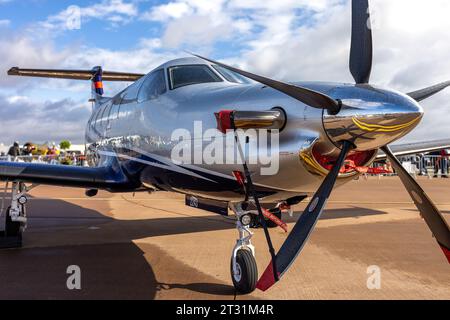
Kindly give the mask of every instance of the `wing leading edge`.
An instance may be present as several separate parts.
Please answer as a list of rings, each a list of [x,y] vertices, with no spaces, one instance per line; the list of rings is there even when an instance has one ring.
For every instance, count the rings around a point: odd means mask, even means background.
[[[450,139],[444,139],[442,140],[438,140],[423,142],[419,142],[400,144],[391,146],[392,151],[395,156],[403,156],[436,151],[444,149],[450,149]],[[380,150],[377,156],[377,159],[385,159],[386,155]]]
[[[12,162],[0,161],[0,181],[19,181],[31,183],[87,188],[92,188],[114,190],[125,190],[133,187],[131,182],[123,173],[117,164],[113,163],[109,165],[100,167],[81,167],[61,165],[55,165],[34,163]]]

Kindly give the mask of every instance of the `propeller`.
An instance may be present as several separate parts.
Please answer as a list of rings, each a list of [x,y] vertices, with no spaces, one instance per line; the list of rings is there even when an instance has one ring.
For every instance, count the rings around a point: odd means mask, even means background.
[[[372,40],[372,34],[371,30],[369,5],[368,0],[352,0],[352,32],[350,58],[350,70],[357,84],[365,84],[369,83],[372,66],[373,51]]]
[[[342,166],[350,150],[355,147],[351,142],[343,141],[341,151],[335,164],[324,180],[276,255],[272,254],[272,259],[257,283],[257,289],[265,291],[275,284],[286,272],[300,253],[314,228],[321,214],[332,191]],[[372,68],[373,54],[372,34],[370,21],[369,0],[352,0],[352,31],[349,69],[357,85],[365,85],[369,83]],[[417,182],[410,176],[387,146],[381,147],[391,161],[402,182],[412,198],[450,263],[450,231],[448,225],[439,211]],[[316,108],[326,109],[332,114],[337,114],[342,106],[341,102],[323,94],[304,88],[260,76],[196,55],[201,58],[280,91],[304,103]],[[418,101],[425,99],[442,90],[450,85],[450,81],[410,93],[409,96]]]
[[[293,228],[291,232],[276,255],[275,260],[276,269],[278,273],[278,281],[295,260],[309,237],[321,214],[332,191],[341,168],[348,153],[354,147],[350,142],[344,141],[342,144],[342,148],[338,158],[332,169],[328,174]],[[272,260],[257,283],[257,289],[265,291],[271,287],[276,281],[273,270],[273,262]]]
[[[371,26],[369,3],[369,0],[352,0],[352,27],[351,46],[349,67],[356,84],[369,84],[373,61],[373,44]],[[450,86],[450,80],[439,84],[409,93],[408,94],[409,96],[419,102],[430,97],[446,88]]]
[[[386,146],[381,148],[391,162],[391,163],[414,202],[432,233],[443,251],[449,263],[450,263],[450,228],[440,212],[432,201],[414,179],[403,167],[399,161],[392,152],[388,146]]]
[[[197,57],[227,69],[277,90],[298,100],[310,106],[315,108],[328,110],[328,114],[335,115],[341,110],[341,102],[319,92],[302,87],[271,79],[242,70],[196,54],[189,53]]]
[[[432,96],[450,86],[450,81],[446,81],[436,85],[432,86],[419,90],[409,93],[408,94],[409,96],[419,102],[428,98]]]

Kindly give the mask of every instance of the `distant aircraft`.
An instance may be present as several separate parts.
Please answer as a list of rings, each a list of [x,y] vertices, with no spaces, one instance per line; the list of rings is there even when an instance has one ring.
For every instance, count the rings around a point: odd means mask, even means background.
[[[90,70],[46,70],[11,68],[8,75],[87,80],[92,80],[94,109],[86,128],[86,141],[91,167],[77,167],[28,163],[0,162],[0,180],[12,182],[12,198],[7,217],[5,242],[15,238],[17,246],[26,222],[25,210],[27,183],[87,188],[87,196],[94,196],[99,188],[113,192],[134,192],[142,190],[163,190],[185,193],[188,205],[224,214],[230,209],[235,212],[239,237],[231,258],[231,276],[235,288],[242,293],[252,292],[256,288],[267,290],[284,275],[304,246],[318,219],[335,184],[341,185],[354,179],[360,172],[356,167],[369,166],[376,157],[379,150],[389,159],[435,238],[450,262],[450,233],[448,225],[440,212],[418,184],[404,169],[388,145],[406,135],[418,125],[424,112],[418,103],[449,86],[450,81],[407,94],[369,84],[372,62],[372,39],[368,0],[352,0],[352,34],[350,67],[355,83],[285,83],[251,73],[199,56],[170,61],[158,67],[146,75],[103,71],[100,66]],[[210,164],[206,163],[184,164],[172,160],[171,153],[175,147],[170,135],[177,129],[186,128],[193,137],[193,121],[201,121],[204,129],[214,129],[224,139],[238,139],[237,129],[279,130],[279,171],[272,175],[261,175],[262,164],[242,163]],[[277,254],[273,248],[268,227],[273,226],[287,227],[281,220],[281,213],[308,197],[312,198]],[[262,224],[272,259],[259,281],[251,237],[250,224]],[[399,155],[450,148],[450,141],[438,141],[396,147]],[[103,81],[136,81],[128,87],[111,98],[103,97]],[[237,143],[240,156],[248,145]],[[351,161],[352,166],[342,166],[347,161]],[[200,139],[201,148],[208,143]]]

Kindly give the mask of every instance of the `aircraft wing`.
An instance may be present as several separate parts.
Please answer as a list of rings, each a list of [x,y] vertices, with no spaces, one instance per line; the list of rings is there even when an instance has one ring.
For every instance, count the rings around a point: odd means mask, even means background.
[[[64,165],[57,165],[36,163],[12,162],[0,161],[0,181],[15,181],[62,186],[68,186],[85,188],[108,189],[122,190],[127,188],[130,184],[129,180],[122,172],[118,166],[113,163],[109,166],[97,167],[83,167]]]
[[[422,153],[426,153],[440,150],[445,149],[450,149],[450,139],[445,139],[441,140],[437,140],[425,142],[421,142],[409,143],[394,145],[390,146],[395,156],[402,156],[415,154]],[[377,160],[380,159],[385,159],[386,155],[380,150],[377,156]]]

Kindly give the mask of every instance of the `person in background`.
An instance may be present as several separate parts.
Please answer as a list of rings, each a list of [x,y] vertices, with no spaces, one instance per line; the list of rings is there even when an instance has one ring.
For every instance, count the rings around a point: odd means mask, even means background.
[[[444,148],[444,150],[432,152],[430,155],[434,156],[434,173],[433,178],[437,178],[439,170],[441,171],[441,177],[444,178],[448,178],[448,159],[447,161],[448,156],[446,151]]]
[[[74,151],[71,155],[72,160],[72,164],[76,166],[77,164],[77,156],[75,152]]]
[[[32,153],[34,149],[34,147],[31,143],[28,143],[24,144],[22,152],[24,156],[28,156],[25,159],[26,162],[32,162]]]
[[[433,178],[438,178],[438,174],[440,167],[440,151],[434,151],[429,153],[430,156],[434,156],[432,158],[434,169],[434,173]]]
[[[8,153],[8,155],[11,159],[11,161],[17,161],[18,158],[16,157],[20,156],[20,149],[19,144],[17,141],[12,144],[14,145],[10,147]]]
[[[443,149],[440,154],[441,156],[441,177],[444,178],[449,178],[448,175],[448,160],[449,154],[447,149]]]
[[[392,165],[390,161],[391,160],[386,159],[385,162],[384,166],[383,164],[383,169],[387,172],[394,172],[393,167],[392,169]]]
[[[418,155],[419,161],[419,174],[420,176],[424,176],[428,175],[428,173],[426,167],[426,160],[425,155],[426,154],[422,153]]]

